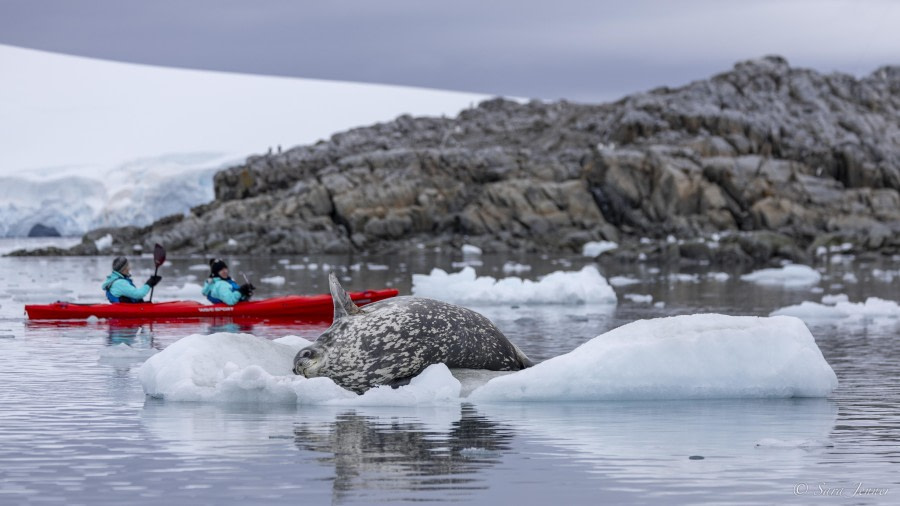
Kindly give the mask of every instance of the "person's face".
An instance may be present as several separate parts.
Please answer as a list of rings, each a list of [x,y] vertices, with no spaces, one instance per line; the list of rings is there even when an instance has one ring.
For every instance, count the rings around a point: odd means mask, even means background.
[[[219,276],[224,279],[228,278],[229,276],[229,271],[227,267],[225,267],[219,271]]]
[[[130,264],[126,264],[120,271],[121,274],[125,276],[129,276],[131,272]]]

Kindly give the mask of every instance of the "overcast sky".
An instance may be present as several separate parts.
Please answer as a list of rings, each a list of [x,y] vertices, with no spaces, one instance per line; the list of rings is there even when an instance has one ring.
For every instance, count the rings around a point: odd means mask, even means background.
[[[291,0],[240,1],[232,0],[157,0],[140,2],[113,0],[0,0],[0,43],[130,62],[201,69],[414,86],[509,96],[601,102],[662,85],[678,85],[727,70],[737,61],[775,53],[787,57],[792,65],[864,76],[884,64],[900,64],[900,2],[885,0],[711,0],[614,2],[602,0],[508,1],[462,0],[435,2],[420,0],[335,0],[317,3]]]

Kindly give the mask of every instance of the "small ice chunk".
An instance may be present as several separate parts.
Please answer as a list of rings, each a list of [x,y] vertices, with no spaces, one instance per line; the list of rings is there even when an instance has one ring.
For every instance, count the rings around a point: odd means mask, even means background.
[[[614,276],[608,279],[611,286],[617,287],[626,286],[640,283],[641,281],[639,279],[623,276]]]
[[[843,302],[849,302],[849,297],[845,294],[838,294],[834,295],[826,295],[822,297],[821,301],[823,304],[832,305]]]
[[[879,320],[883,323],[897,322],[900,317],[900,305],[896,302],[873,297],[868,297],[864,303],[853,303],[846,300],[846,296],[839,295],[831,297],[823,297],[823,304],[807,301],[800,304],[784,307],[772,312],[771,315],[786,315],[798,317],[807,321],[828,320],[838,320],[857,321],[865,319]]]
[[[814,286],[820,282],[822,278],[821,274],[817,271],[808,266],[796,264],[788,264],[781,268],[772,268],[759,270],[741,276],[742,280],[766,286],[781,286],[787,288],[802,288]]]
[[[653,299],[652,295],[646,294],[647,295],[637,294],[626,294],[622,297],[636,303],[647,303],[647,304],[651,303]]]
[[[584,244],[582,250],[582,256],[596,257],[608,251],[618,248],[618,244],[610,241],[592,241]]]
[[[260,282],[275,285],[281,285],[285,284],[286,280],[283,276],[272,276],[270,277],[264,277],[260,279]]]
[[[463,255],[482,255],[482,249],[476,246],[468,244],[464,244],[461,249]]]
[[[533,268],[529,265],[521,264],[509,261],[503,264],[502,269],[504,273],[511,274],[526,272],[530,271]]]

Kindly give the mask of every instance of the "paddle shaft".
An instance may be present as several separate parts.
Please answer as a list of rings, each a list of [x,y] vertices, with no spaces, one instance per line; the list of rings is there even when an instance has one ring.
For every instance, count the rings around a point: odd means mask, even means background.
[[[155,287],[155,285],[151,287],[150,297],[149,298],[149,302],[152,302],[153,294]],[[156,276],[158,273],[159,266],[157,265],[154,272],[154,276]]]

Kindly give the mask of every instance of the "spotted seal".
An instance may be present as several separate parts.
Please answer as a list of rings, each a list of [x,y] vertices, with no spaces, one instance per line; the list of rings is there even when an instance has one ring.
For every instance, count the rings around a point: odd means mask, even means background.
[[[329,281],[334,306],[334,322],[312,345],[300,350],[294,359],[294,373],[308,378],[324,376],[330,378],[342,387],[361,393],[375,386],[404,384],[431,364],[444,363],[451,368],[482,369],[502,371],[517,370],[532,366],[533,362],[501,333],[491,321],[477,312],[455,305],[427,298],[404,296],[388,299],[360,308],[353,303],[332,272]]]

